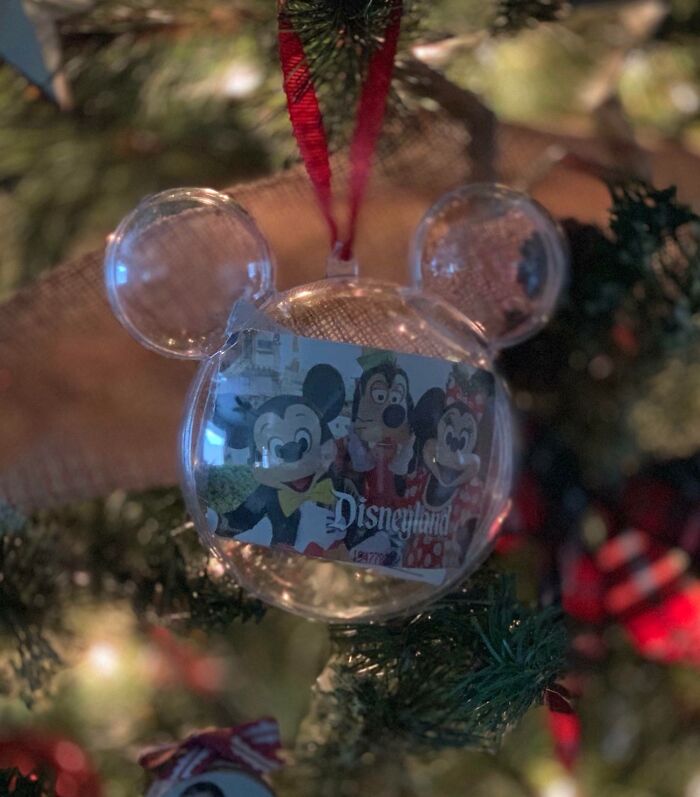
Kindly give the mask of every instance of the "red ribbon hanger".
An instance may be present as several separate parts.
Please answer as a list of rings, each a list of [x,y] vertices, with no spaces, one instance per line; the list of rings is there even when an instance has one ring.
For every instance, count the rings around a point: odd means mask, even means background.
[[[370,59],[366,78],[361,90],[357,108],[357,119],[350,147],[349,218],[346,237],[341,242],[338,224],[333,212],[330,155],[322,114],[302,42],[282,6],[278,15],[278,42],[289,115],[300,152],[330,233],[332,247],[342,261],[351,260],[360,206],[366,189],[373,156],[382,126],[401,26],[402,0],[396,0],[391,10],[382,43]]]

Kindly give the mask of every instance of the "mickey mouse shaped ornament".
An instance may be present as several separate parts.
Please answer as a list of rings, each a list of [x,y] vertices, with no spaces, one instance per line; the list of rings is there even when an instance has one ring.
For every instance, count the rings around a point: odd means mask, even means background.
[[[270,249],[250,217],[227,196],[205,189],[177,189],[146,198],[111,236],[106,257],[106,279],[110,301],[119,320],[143,344],[165,355],[202,361],[189,397],[181,438],[184,495],[201,538],[244,588],[282,608],[325,621],[368,621],[415,610],[444,593],[476,568],[490,551],[509,505],[513,438],[508,396],[492,362],[499,350],[535,334],[553,313],[567,270],[566,248],[555,222],[529,197],[497,185],[470,185],[446,195],[423,217],[411,249],[413,286],[408,287],[359,276],[352,262],[341,275],[337,260],[331,260],[327,279],[276,293]]]

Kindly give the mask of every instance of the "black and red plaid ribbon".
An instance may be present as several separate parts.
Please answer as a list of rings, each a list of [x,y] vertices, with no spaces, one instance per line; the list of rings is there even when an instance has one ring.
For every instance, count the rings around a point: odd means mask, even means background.
[[[568,467],[567,453],[548,438],[532,434],[530,465],[522,474],[514,494],[514,508],[497,547],[503,554],[528,540],[536,542],[542,557],[543,595],[560,595],[564,610],[580,624],[571,644],[574,652],[585,660],[594,661],[605,655],[606,645],[602,630],[610,622],[622,627],[640,655],[661,662],[700,666],[700,458],[666,463],[629,480],[619,496],[592,496],[584,494],[576,470]],[[549,725],[558,759],[569,768],[574,767],[580,742],[581,727],[568,692],[563,698],[560,683],[547,689],[543,699],[548,708]],[[578,682],[577,695],[585,685],[585,667],[569,679]],[[539,466],[543,462],[558,463],[556,468]]]

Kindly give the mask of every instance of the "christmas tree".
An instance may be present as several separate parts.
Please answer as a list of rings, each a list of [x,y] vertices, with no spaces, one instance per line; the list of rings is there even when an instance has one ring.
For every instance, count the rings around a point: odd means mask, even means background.
[[[0,0],[0,418],[0,795],[131,795],[145,793],[165,764],[142,754],[153,745],[180,743],[191,733],[275,716],[282,731],[281,767],[272,751],[263,773],[277,795],[511,795],[686,795],[700,794],[700,582],[697,325],[700,309],[700,159],[693,154],[700,140],[700,7],[696,2],[559,3],[552,0],[475,2],[255,0]],[[110,315],[100,274],[106,236],[144,195],[184,184],[227,190],[255,217],[275,252],[280,289],[320,279],[328,246],[323,219],[297,151],[293,106],[313,90],[329,146],[340,217],[353,186],[352,147],[365,87],[396,33],[387,104],[372,175],[357,222],[356,254],[363,273],[403,283],[408,237],[431,202],[460,183],[497,180],[529,192],[560,220],[571,260],[568,284],[551,323],[537,336],[504,352],[497,364],[509,385],[517,418],[519,462],[511,509],[493,555],[465,581],[420,610],[377,624],[320,625],[268,607],[238,584],[202,546],[179,493],[175,441],[192,368],[156,357],[132,343]],[[211,504],[222,515],[253,488],[228,465],[211,476]],[[284,35],[303,49],[303,66],[285,67]]]

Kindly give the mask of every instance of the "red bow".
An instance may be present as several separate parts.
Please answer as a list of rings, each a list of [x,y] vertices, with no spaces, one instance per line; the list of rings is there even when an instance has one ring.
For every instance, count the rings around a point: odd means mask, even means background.
[[[210,771],[223,763],[231,764],[256,774],[264,774],[280,768],[282,763],[277,754],[281,747],[278,723],[274,719],[267,718],[232,728],[214,729],[195,733],[180,742],[159,746],[148,750],[139,757],[139,764],[155,774],[159,780],[182,780]]]

